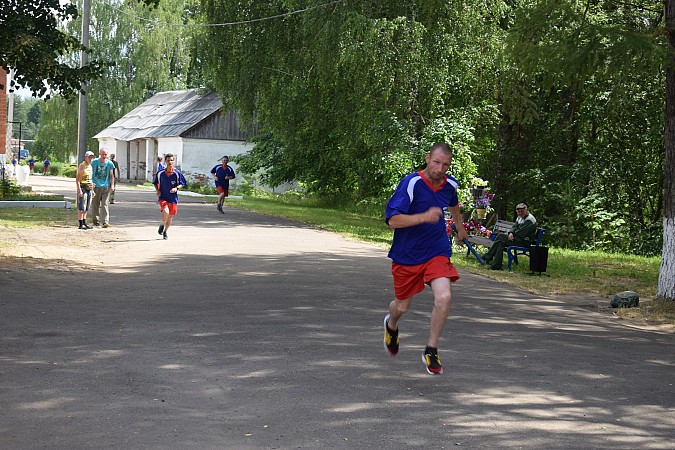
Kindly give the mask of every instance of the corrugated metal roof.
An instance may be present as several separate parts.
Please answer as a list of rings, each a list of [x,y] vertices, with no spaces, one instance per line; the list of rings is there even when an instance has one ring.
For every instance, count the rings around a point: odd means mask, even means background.
[[[213,92],[202,96],[191,90],[183,91],[170,91],[158,93],[118,120],[94,136],[94,138],[111,138],[124,141],[131,141],[137,139],[168,137],[179,136],[186,131],[207,117],[220,109],[223,105],[218,95]]]

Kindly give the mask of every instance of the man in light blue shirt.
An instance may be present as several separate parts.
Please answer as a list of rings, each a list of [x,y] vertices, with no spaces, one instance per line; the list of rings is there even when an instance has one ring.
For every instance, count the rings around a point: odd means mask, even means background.
[[[111,187],[114,183],[114,164],[108,159],[108,150],[102,147],[99,151],[99,158],[92,161],[91,165],[92,169],[92,181],[94,185],[94,197],[91,205],[94,226],[101,226],[101,217],[103,220],[102,228],[109,228],[109,195]]]

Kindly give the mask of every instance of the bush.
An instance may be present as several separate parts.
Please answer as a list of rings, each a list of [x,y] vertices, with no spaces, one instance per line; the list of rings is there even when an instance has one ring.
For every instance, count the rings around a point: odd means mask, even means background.
[[[267,199],[276,197],[275,194],[268,192],[261,188],[255,186],[251,184],[239,184],[238,186],[237,193],[241,195],[256,198]]]
[[[77,166],[72,165],[66,166],[68,167],[63,168],[63,176],[66,177],[72,178],[76,178],[77,172]],[[50,171],[51,173],[51,168]]]
[[[16,182],[12,179],[4,176],[0,178],[0,199],[6,200],[11,199],[19,195],[20,189]]]
[[[49,169],[49,175],[56,176],[64,175],[65,170],[71,166],[60,162],[51,161]],[[35,162],[34,173],[40,174],[44,173],[44,162]],[[76,175],[72,175],[73,179]],[[78,167],[75,167],[75,172]]]
[[[238,180],[238,182],[236,185],[236,191],[238,195],[254,197],[255,198],[271,198],[275,196],[270,193],[259,187],[260,183],[261,183],[259,175],[250,175],[246,174]]]
[[[197,193],[205,195],[218,195],[217,191],[215,187],[211,185],[206,185],[196,181],[194,182],[189,182],[187,188],[188,191]]]
[[[65,165],[63,163],[57,162],[52,161],[49,168],[49,174],[54,176],[58,176],[63,174]]]

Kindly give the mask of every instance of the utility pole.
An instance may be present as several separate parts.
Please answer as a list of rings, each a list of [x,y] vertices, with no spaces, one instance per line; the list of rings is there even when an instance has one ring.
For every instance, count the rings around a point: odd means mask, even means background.
[[[86,80],[81,85],[79,96],[78,129],[78,153],[77,162],[84,160],[84,154],[87,150],[87,139],[86,135],[87,123],[87,111],[88,101],[87,97],[88,87]],[[89,33],[90,11],[90,0],[83,0],[81,43],[85,49],[81,51],[81,67],[85,67],[88,63],[88,55],[87,51],[89,47]]]
[[[11,145],[11,141],[13,133],[13,126],[14,102],[14,98],[15,94],[12,92],[7,93],[7,104],[6,127],[6,142],[2,144],[4,145],[10,156],[13,149]],[[7,79],[5,91],[9,91],[8,86],[10,86],[11,81],[14,77],[14,69],[10,67]]]

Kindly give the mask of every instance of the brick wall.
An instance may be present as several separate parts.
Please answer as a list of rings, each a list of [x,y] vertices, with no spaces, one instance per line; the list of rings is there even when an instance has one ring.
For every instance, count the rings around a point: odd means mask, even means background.
[[[7,110],[8,106],[7,101],[7,75],[5,70],[0,67],[0,78],[2,84],[6,87],[0,91],[0,154],[6,154],[7,144]]]

